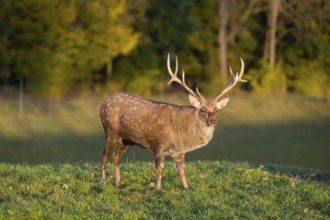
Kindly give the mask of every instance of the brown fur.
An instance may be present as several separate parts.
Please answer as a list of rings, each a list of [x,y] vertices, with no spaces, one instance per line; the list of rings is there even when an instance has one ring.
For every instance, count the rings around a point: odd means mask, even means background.
[[[114,160],[116,184],[119,188],[120,182],[119,161],[127,146],[135,144],[147,149],[152,149],[155,159],[155,164],[157,171],[157,189],[161,189],[161,182],[162,172],[164,165],[164,157],[169,155],[173,157],[182,180],[184,188],[188,188],[185,171],[184,160],[185,153],[196,149],[206,145],[212,139],[216,121],[210,126],[210,119],[216,120],[217,107],[215,101],[205,101],[205,103],[201,103],[201,107],[185,106],[180,106],[147,100],[139,96],[127,93],[119,93],[112,96],[108,97],[102,105],[100,111],[100,116],[106,135],[106,146],[103,154],[102,165],[102,184],[105,184],[105,173],[106,163],[111,152]],[[201,110],[201,108],[207,109],[207,112]]]
[[[106,145],[103,153],[102,164],[102,186],[105,182],[105,173],[106,163],[111,152],[114,160],[116,186],[120,187],[120,174],[119,165],[121,156],[125,151],[128,145],[136,144],[153,151],[157,173],[157,181],[156,190],[160,189],[165,156],[172,156],[181,177],[184,188],[188,188],[184,159],[185,153],[196,149],[206,145],[212,138],[216,123],[216,116],[219,110],[227,105],[229,98],[219,99],[225,94],[233,88],[237,82],[247,82],[242,79],[244,72],[244,63],[241,58],[241,69],[239,74],[234,75],[230,67],[230,69],[233,79],[229,86],[227,87],[212,100],[206,100],[199,92],[197,87],[196,93],[189,88],[185,83],[185,79],[184,72],[182,72],[182,79],[178,79],[178,62],[176,58],[176,66],[174,74],[170,66],[170,57],[168,53],[167,64],[168,70],[171,78],[168,84],[175,82],[179,84],[189,92],[189,99],[191,106],[180,106],[147,100],[139,96],[127,93],[121,93],[108,97],[102,105],[100,111],[100,115],[104,128],[106,136]]]

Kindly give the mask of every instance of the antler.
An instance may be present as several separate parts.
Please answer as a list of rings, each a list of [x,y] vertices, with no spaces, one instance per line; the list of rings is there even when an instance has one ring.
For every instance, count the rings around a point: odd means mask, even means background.
[[[244,73],[244,63],[242,59],[243,58],[240,58],[241,62],[241,69],[239,74],[237,73],[236,72],[236,77],[233,73],[231,67],[230,68],[230,72],[233,78],[229,86],[222,91],[221,93],[216,96],[215,100],[218,101],[221,97],[235,86],[237,82],[247,82],[247,80],[242,79],[242,77]]]
[[[184,88],[192,95],[198,99],[199,101],[203,101],[205,100],[203,96],[200,93],[197,87],[196,88],[197,94],[194,92],[186,85],[185,80],[185,74],[183,70],[182,73],[182,80],[181,80],[177,77],[178,67],[178,60],[176,56],[176,62],[175,73],[172,72],[170,65],[170,54],[168,53],[167,61],[167,65],[168,71],[171,77],[170,81],[168,82],[168,86],[172,81],[176,82],[182,86]]]

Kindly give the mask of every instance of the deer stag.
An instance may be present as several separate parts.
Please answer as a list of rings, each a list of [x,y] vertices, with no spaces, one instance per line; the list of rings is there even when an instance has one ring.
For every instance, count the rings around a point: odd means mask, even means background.
[[[233,78],[229,86],[220,93],[212,100],[207,100],[202,96],[197,87],[195,92],[186,85],[184,72],[182,72],[182,80],[177,77],[178,67],[178,62],[176,57],[176,64],[175,73],[172,72],[170,65],[170,55],[167,56],[167,67],[171,78],[168,84],[175,82],[181,85],[189,94],[189,99],[191,106],[181,106],[148,100],[142,97],[133,94],[125,93],[119,93],[109,97],[105,100],[100,109],[100,117],[105,131],[106,143],[102,159],[102,175],[101,184],[105,185],[105,176],[106,164],[110,154],[112,154],[114,165],[116,186],[120,187],[120,159],[128,145],[137,145],[153,151],[157,176],[156,190],[161,190],[161,182],[165,156],[171,156],[174,160],[182,181],[183,187],[188,188],[184,161],[185,153],[199,148],[206,145],[212,139],[216,123],[216,117],[219,110],[226,106],[230,98],[219,99],[235,86],[237,82],[247,82],[242,79],[244,71],[244,63],[241,58],[241,68],[240,73],[233,74],[230,67],[230,71]]]

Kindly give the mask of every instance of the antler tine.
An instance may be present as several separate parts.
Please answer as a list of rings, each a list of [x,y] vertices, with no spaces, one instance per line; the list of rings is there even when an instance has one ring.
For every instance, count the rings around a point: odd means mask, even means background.
[[[247,82],[247,80],[242,79],[242,77],[244,73],[244,63],[242,58],[240,58],[241,62],[241,68],[239,76],[239,81],[243,82]]]
[[[192,95],[198,99],[200,101],[205,100],[201,97],[203,96],[196,95],[186,84],[185,81],[185,74],[183,70],[182,73],[182,80],[181,80],[177,77],[178,67],[178,60],[176,56],[176,66],[175,73],[172,72],[170,65],[170,54],[168,53],[167,61],[167,65],[168,71],[171,77],[170,81],[168,82],[168,86],[172,81],[176,82],[182,86],[185,89]],[[198,93],[199,95],[199,92]]]
[[[196,87],[196,91],[199,97],[203,100],[205,100],[205,99],[200,93],[198,89],[198,87]]]
[[[215,99],[218,101],[221,97],[235,86],[237,82],[247,82],[247,80],[242,79],[242,77],[244,73],[244,62],[242,58],[240,58],[241,62],[241,69],[239,75],[238,73],[234,74],[230,66],[229,70],[230,68],[230,72],[233,78],[231,82],[228,87],[225,88],[221,93],[217,95]]]
[[[235,77],[236,79],[235,75],[232,70],[231,66],[228,68],[230,69],[230,73],[232,77],[232,80],[230,84],[231,86],[235,81]]]
[[[175,56],[176,64],[175,72],[177,76],[178,68],[178,60],[177,56]]]
[[[176,83],[178,79],[177,77],[178,67],[178,63],[176,58],[176,64],[175,73],[172,72],[170,65],[170,54],[168,53],[167,61],[167,65],[168,71],[171,77],[170,81],[168,82],[168,86],[172,81],[176,81]]]

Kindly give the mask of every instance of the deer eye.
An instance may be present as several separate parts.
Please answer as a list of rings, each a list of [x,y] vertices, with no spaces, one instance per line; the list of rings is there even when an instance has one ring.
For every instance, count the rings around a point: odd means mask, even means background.
[[[202,107],[201,110],[201,112],[206,113],[208,110],[204,107]]]

